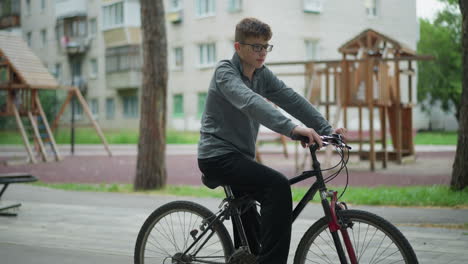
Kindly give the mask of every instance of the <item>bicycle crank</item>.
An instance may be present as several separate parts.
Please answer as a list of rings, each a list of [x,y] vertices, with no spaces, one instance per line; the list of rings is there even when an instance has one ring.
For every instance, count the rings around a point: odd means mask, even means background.
[[[257,263],[256,258],[253,254],[249,253],[246,249],[242,248],[238,248],[240,249],[236,249],[229,259],[228,264],[255,264]]]

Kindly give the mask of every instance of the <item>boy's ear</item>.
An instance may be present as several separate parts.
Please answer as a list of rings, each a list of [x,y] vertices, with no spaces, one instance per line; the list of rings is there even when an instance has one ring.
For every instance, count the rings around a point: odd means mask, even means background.
[[[234,42],[234,47],[236,51],[239,51],[240,49],[240,43],[238,42]]]

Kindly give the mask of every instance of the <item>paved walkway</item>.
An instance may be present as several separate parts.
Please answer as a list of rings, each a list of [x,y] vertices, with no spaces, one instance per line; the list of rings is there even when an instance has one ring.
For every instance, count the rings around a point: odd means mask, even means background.
[[[147,216],[157,207],[171,200],[183,199],[179,197],[64,191],[33,186],[16,184],[11,186],[4,195],[2,203],[22,202],[18,217],[0,217],[0,264],[19,263],[132,263],[133,249],[138,230]],[[408,238],[414,247],[421,263],[448,264],[468,263],[468,230],[433,228],[440,225],[445,226],[468,223],[468,209],[458,209],[375,207],[357,207],[376,213],[396,224]],[[127,183],[132,183],[135,174],[136,158],[136,145],[112,146],[114,157],[107,157],[102,146],[80,146],[76,148],[75,156],[70,156],[68,146],[60,146],[64,159],[60,162],[6,166],[0,164],[0,173],[9,172],[29,172],[46,182]],[[367,163],[358,163],[355,157],[351,157],[349,165],[350,171],[350,184],[355,186],[394,185],[418,185],[449,184],[455,151],[454,146],[442,147],[417,147],[417,160],[400,165],[390,163],[388,169],[382,170],[379,163],[375,172],[369,172]],[[169,145],[167,149],[168,184],[200,184],[200,174],[196,165],[196,147],[192,145]],[[302,235],[311,223],[322,215],[320,206],[312,203],[293,226],[293,239],[290,254],[292,255]],[[262,156],[266,164],[282,172],[289,177],[295,176],[294,157],[286,159],[280,154],[275,153],[276,147],[267,146],[262,150],[267,153]],[[14,156],[18,160],[25,156],[23,147],[0,146],[0,163]],[[217,208],[219,200],[202,198],[182,198],[196,201],[213,210]],[[331,183],[340,186],[346,182],[346,176],[341,176]],[[290,153],[294,153],[294,146],[290,146]]]
[[[111,145],[114,157],[108,157],[102,145],[78,145],[76,149],[75,155],[71,156],[69,152],[69,146],[60,146],[64,160],[60,162],[54,162],[34,164],[22,164],[10,166],[0,165],[0,172],[30,172],[44,182],[118,183],[133,183],[136,167],[136,145]],[[450,184],[452,166],[455,154],[455,146],[418,146],[416,160],[400,165],[390,162],[387,169],[383,169],[379,161],[374,172],[369,171],[369,163],[357,161],[357,156],[352,156],[348,165],[350,171],[349,184],[355,186],[395,185],[399,186],[416,185]],[[196,145],[168,145],[166,158],[169,184],[183,184],[200,185],[200,173],[197,166]],[[289,178],[297,175],[294,156],[294,145],[289,145],[290,158],[286,158],[278,152],[278,146],[268,146],[262,147],[263,153],[262,158],[265,164],[281,172]],[[9,159],[24,160],[25,155],[23,146],[0,146],[0,162]],[[347,177],[343,174],[332,181],[332,185],[345,185]],[[307,185],[309,182],[303,182],[298,185]],[[321,152],[321,162],[325,158]],[[326,167],[326,162],[322,162],[323,167]],[[303,151],[299,157],[303,158]],[[335,157],[332,163],[337,161]]]
[[[40,264],[51,263],[76,264],[81,263],[132,263],[133,251],[138,231],[146,217],[157,207],[172,200],[181,199],[192,200],[200,203],[214,211],[219,203],[217,199],[144,195],[63,191],[34,186],[16,184],[5,193],[4,203],[19,201],[23,203],[16,217],[0,217],[0,263],[5,264],[30,263]],[[465,230],[419,227],[423,224],[452,224],[468,222],[468,210],[379,207],[366,207],[356,207],[356,208],[370,211],[378,214],[396,224],[412,244],[421,264],[453,264],[468,263],[468,232]],[[290,255],[291,259],[301,237],[314,220],[322,216],[321,209],[317,204],[311,204],[293,225],[293,235]]]

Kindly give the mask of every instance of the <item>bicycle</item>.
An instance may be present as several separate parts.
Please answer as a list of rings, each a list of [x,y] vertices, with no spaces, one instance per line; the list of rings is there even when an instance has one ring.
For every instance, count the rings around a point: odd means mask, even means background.
[[[294,264],[317,263],[398,263],[417,264],[418,260],[409,242],[397,228],[385,219],[370,212],[348,209],[346,203],[338,200],[337,191],[327,189],[326,184],[338,175],[344,168],[348,178],[349,176],[346,165],[349,159],[349,147],[339,135],[322,136],[323,145],[333,145],[340,155],[341,159],[334,167],[325,170],[337,169],[324,179],[316,153],[319,148],[315,143],[309,147],[314,168],[288,180],[291,185],[312,177],[317,178],[292,212],[294,222],[307,204],[319,192],[325,215],[313,224],[302,237],[295,253]],[[202,175],[202,182],[210,188],[223,187],[227,197],[221,202],[218,213],[214,213],[202,205],[189,201],[176,201],[165,204],[154,211],[146,220],[140,230],[136,241],[134,259],[135,264],[160,263],[185,264],[192,263],[233,264],[243,264],[256,263],[256,258],[250,251],[240,216],[242,207],[253,202],[249,196],[235,197],[230,187],[215,181],[209,181]],[[231,218],[237,229],[241,244],[239,248],[235,249],[230,235],[223,222]],[[296,139],[306,141],[301,137]],[[347,183],[342,194],[346,191]]]

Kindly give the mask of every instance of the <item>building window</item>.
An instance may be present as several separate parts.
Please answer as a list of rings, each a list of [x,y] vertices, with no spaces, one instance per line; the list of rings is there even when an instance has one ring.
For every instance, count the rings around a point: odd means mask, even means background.
[[[206,67],[213,66],[216,62],[216,47],[214,43],[210,43],[208,44],[201,44],[198,46],[199,52],[199,66],[202,67]]]
[[[97,119],[99,114],[99,102],[97,98],[95,98],[91,100],[91,104],[90,106],[92,114],[94,119]]]
[[[125,95],[127,96],[123,96],[123,113],[124,117],[131,118],[138,117],[138,99],[136,95]]]
[[[61,78],[62,72],[61,63],[56,63],[54,67],[54,69],[53,74],[56,79],[60,80]]]
[[[103,7],[103,28],[106,29],[122,26],[124,23],[124,3],[122,2],[116,2],[118,3],[111,4]]]
[[[169,10],[175,12],[173,11],[178,11],[182,10],[182,0],[170,0],[170,6]]]
[[[40,40],[41,38],[40,47],[42,48],[46,46],[47,36],[47,34],[46,29],[42,29],[40,32]]]
[[[173,51],[174,51],[174,68],[177,69],[182,69],[183,67],[183,48],[181,47],[175,47]]]
[[[31,15],[31,0],[26,0],[26,15],[29,15],[27,16]]]
[[[323,5],[323,0],[304,0],[304,12],[319,13],[323,12],[322,11]]]
[[[196,16],[199,17],[214,16],[215,14],[215,0],[196,0]]]
[[[27,32],[26,35],[26,40],[29,47],[31,47],[32,41],[32,32]]]
[[[228,0],[228,12],[238,12],[242,10],[242,0]]]
[[[8,16],[13,15],[20,15],[20,2],[22,1],[14,0],[3,0],[1,1],[0,2],[0,17]]]
[[[44,12],[46,8],[46,0],[41,0],[41,12]]]
[[[64,28],[62,23],[57,23],[55,27],[55,35],[56,41],[61,41],[64,34]]]
[[[378,5],[377,0],[363,0],[366,2],[364,2],[366,10],[366,13],[368,17],[372,18],[377,17],[377,9]]]
[[[44,30],[41,30],[41,46],[42,48],[46,46],[47,42],[47,33],[46,29],[42,29]]]
[[[96,36],[97,32],[97,25],[96,18],[93,18],[89,20],[89,27],[90,35],[92,36]]]
[[[113,119],[115,114],[115,102],[113,98],[107,98],[106,101],[106,119]]]
[[[205,92],[200,92],[202,93],[198,93],[198,107],[197,112],[199,117],[201,117],[204,111],[207,95],[207,93]]]
[[[106,49],[106,72],[109,73],[121,71],[136,70],[140,71],[142,66],[142,60],[139,46],[123,46],[121,47],[110,48]]]
[[[181,94],[177,94],[173,96],[173,117],[183,117],[184,115],[183,99],[183,95]]]
[[[83,116],[83,108],[81,104],[77,99],[74,104],[74,109],[75,113],[74,111],[75,116],[77,119],[81,119]]]
[[[319,41],[317,40],[306,40],[305,43],[306,56],[305,57],[306,60],[318,60],[319,58]]]
[[[97,59],[94,58],[90,60],[90,70],[89,74],[91,78],[97,78],[98,74],[98,66]]]

